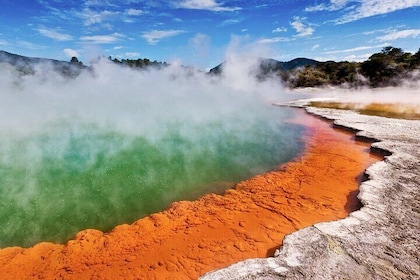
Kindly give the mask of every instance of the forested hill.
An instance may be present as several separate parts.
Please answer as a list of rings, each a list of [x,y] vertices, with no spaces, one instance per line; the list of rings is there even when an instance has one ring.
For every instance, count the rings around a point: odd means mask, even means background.
[[[0,63],[8,63],[14,66],[16,70],[24,74],[34,74],[36,65],[49,65],[53,70],[58,72],[66,76],[74,77],[80,74],[80,70],[88,68],[74,56],[69,62],[56,60],[52,59],[32,57],[28,57],[10,53],[5,51],[0,50]]]
[[[277,73],[281,78],[285,84],[292,88],[301,87],[319,87],[331,85],[336,86],[354,87],[365,86],[374,87],[397,86],[404,82],[416,82],[420,81],[420,50],[413,54],[404,51],[400,48],[390,47],[383,48],[381,52],[371,55],[368,60],[361,62],[351,62],[345,61],[339,62],[329,61],[316,63],[315,65],[307,66],[289,71],[281,71]]]
[[[258,79],[263,80],[269,77],[278,77],[287,86],[291,88],[308,87],[339,86],[354,88],[362,86],[374,87],[397,86],[404,82],[420,82],[420,49],[415,53],[404,52],[401,48],[397,48],[389,46],[382,49],[382,51],[371,55],[368,60],[361,62],[352,62],[344,61],[338,62],[332,61],[320,62],[312,59],[302,58],[297,58],[287,62],[282,62],[272,59],[261,59],[257,73],[254,73]],[[80,74],[82,69],[90,69],[75,57],[68,62],[42,58],[34,58],[22,56],[10,53],[4,51],[0,51],[0,63],[5,62],[12,65],[19,71],[24,74],[33,74],[35,70],[35,66],[43,63],[49,65],[54,70],[66,76],[74,77]],[[146,67],[154,67],[158,69],[169,65],[164,62],[152,61],[146,58],[142,59],[124,59],[120,60],[110,57],[108,59],[114,63],[120,65],[138,69],[142,69]],[[226,63],[224,62],[210,70],[209,73],[217,75],[221,74]]]
[[[319,62],[313,59],[303,58],[297,58],[287,62],[283,62],[272,59],[265,59],[261,58],[259,62],[260,63],[259,67],[262,74],[267,74],[280,71],[289,71],[298,68],[308,66],[314,66]],[[209,70],[209,73],[218,75],[222,73],[223,69],[226,64],[226,61]]]

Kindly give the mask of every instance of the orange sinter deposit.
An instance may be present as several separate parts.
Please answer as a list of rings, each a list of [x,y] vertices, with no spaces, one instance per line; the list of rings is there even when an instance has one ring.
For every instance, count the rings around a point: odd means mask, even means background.
[[[297,110],[296,120],[308,126],[305,135],[306,148],[302,155],[293,161],[282,166],[278,170],[259,175],[240,183],[233,189],[227,190],[224,195],[209,194],[193,202],[184,201],[175,203],[167,210],[139,220],[131,225],[120,225],[107,234],[96,230],[86,230],[78,233],[74,239],[64,244],[41,243],[27,249],[16,247],[7,248],[0,250],[0,274],[2,279],[194,279],[206,272],[249,258],[272,256],[276,248],[280,246],[285,235],[315,223],[343,218],[360,206],[356,197],[360,180],[365,169],[381,157],[369,154],[369,143],[355,142],[353,133],[344,132],[333,129],[330,123],[308,115],[301,110]]]

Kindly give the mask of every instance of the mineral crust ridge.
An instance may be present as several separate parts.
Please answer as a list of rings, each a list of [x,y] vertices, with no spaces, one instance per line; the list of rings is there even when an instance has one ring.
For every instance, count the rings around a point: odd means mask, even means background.
[[[386,156],[384,160],[373,164],[366,171],[368,179],[360,185],[360,192],[358,196],[363,206],[360,210],[353,212],[345,219],[329,222],[322,222],[297,231],[286,236],[281,247],[275,252],[274,257],[245,260],[222,269],[211,271],[199,278],[203,280],[226,279],[378,279],[420,279],[420,125],[420,121],[410,120],[401,120],[381,117],[361,115],[351,111],[306,107],[308,112],[333,121],[335,126],[354,130],[358,137],[372,140],[371,149],[383,152]],[[305,106],[305,102],[294,102],[287,105],[298,107]]]

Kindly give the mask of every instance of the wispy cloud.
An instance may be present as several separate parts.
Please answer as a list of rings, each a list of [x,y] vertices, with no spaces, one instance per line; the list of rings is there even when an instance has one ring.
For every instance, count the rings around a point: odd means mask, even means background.
[[[305,37],[309,36],[313,34],[315,30],[308,24],[304,22],[306,19],[307,18],[303,18],[296,16],[293,19],[295,20],[289,24],[295,29],[297,33],[296,37]]]
[[[46,49],[47,47],[48,46],[41,45],[26,41],[21,40],[17,40],[19,41],[16,41],[17,46],[22,47],[27,49],[36,50]]]
[[[382,42],[389,41],[393,41],[398,39],[407,38],[415,38],[420,37],[420,29],[405,29],[407,30],[393,31],[387,34],[376,38],[378,41]]]
[[[320,46],[321,45],[317,44],[313,46],[312,45],[311,51],[313,51],[319,48]]]
[[[234,19],[227,19],[229,20],[225,20],[218,26],[223,26],[237,24],[241,22],[240,20]]]
[[[378,33],[390,33],[388,32],[395,30],[391,28],[387,28],[385,29],[378,29],[374,30],[366,31],[361,34],[366,35],[370,35]]]
[[[345,23],[377,15],[381,15],[408,8],[418,6],[420,6],[420,0],[362,0],[359,6],[357,6],[352,10],[336,22],[339,23]]]
[[[227,7],[222,5],[224,4],[219,3],[214,0],[183,0],[182,2],[177,5],[177,7],[182,8],[189,9],[206,10],[218,12],[227,12],[236,11],[242,9],[239,7]]]
[[[256,43],[263,44],[272,44],[282,42],[287,42],[292,41],[292,39],[284,37],[274,37],[272,38],[267,38],[261,39]]]
[[[131,16],[139,16],[143,14],[144,12],[143,10],[135,9],[129,8],[131,9],[127,9],[125,12],[126,15]]]
[[[126,52],[125,55],[127,57],[133,58],[141,56],[140,55],[140,53],[136,52]]]
[[[273,30],[272,29],[272,33],[276,33],[287,32],[287,28],[285,27],[279,27],[277,28]]]
[[[85,0],[85,6],[98,6],[102,7],[107,6],[116,6],[116,5],[110,2],[111,1],[103,0]]]
[[[114,18],[117,18],[120,14],[120,12],[116,11],[112,11],[106,10],[98,12],[87,8],[85,9],[84,9],[80,15],[84,20],[84,24],[85,26],[89,26],[101,23],[105,21],[110,20]]]
[[[306,12],[328,11],[334,11],[339,10],[343,8],[348,4],[349,0],[330,0],[330,3],[328,4],[323,3],[318,5],[312,6],[310,6],[306,8],[305,9]]]
[[[186,32],[187,31],[179,30],[154,30],[149,32],[143,33],[141,37],[145,39],[149,44],[153,45],[157,44],[160,40],[171,37],[173,37]]]
[[[96,44],[108,44],[116,42],[120,40],[125,36],[119,33],[113,33],[115,34],[107,35],[102,35],[84,36],[80,37],[80,39],[82,42],[86,42]]]
[[[73,37],[71,35],[67,34],[64,33],[59,30],[49,29],[43,28],[40,28],[36,29],[41,35],[54,40],[57,41],[69,41],[73,40]]]
[[[389,45],[390,44],[384,43],[386,44],[382,44],[373,46],[361,46],[353,48],[338,50],[324,52],[324,54],[331,54],[346,53],[350,53],[354,52],[367,50],[372,49],[380,48],[381,47],[385,47]]]
[[[420,0],[330,0],[328,4],[323,3],[318,5],[308,7],[304,10],[308,12],[329,11],[333,11],[342,10],[346,13],[342,16],[334,21],[338,24],[342,24],[373,16],[387,14],[396,11],[409,8],[414,7],[420,6]]]
[[[372,54],[370,53],[365,53],[363,54],[357,55],[353,54],[345,56],[341,58],[341,61],[353,61],[362,62],[367,60]]]

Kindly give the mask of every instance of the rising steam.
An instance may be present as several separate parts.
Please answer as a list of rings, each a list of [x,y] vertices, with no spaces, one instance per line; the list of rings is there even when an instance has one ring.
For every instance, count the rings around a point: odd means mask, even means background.
[[[225,188],[251,175],[268,170],[293,157],[300,149],[299,135],[301,128],[284,123],[290,112],[270,105],[285,98],[281,85],[274,81],[257,82],[252,75],[253,60],[245,63],[233,57],[228,65],[226,78],[217,77],[175,64],[161,69],[132,70],[102,59],[73,79],[56,73],[48,64],[39,64],[32,75],[23,75],[7,63],[0,66],[0,191],[2,198],[0,221],[3,227],[0,236],[0,246],[20,245],[28,246],[40,241],[63,242],[85,227],[107,230],[120,223],[131,222],[154,211],[161,211],[176,199],[191,199],[220,187]]]

